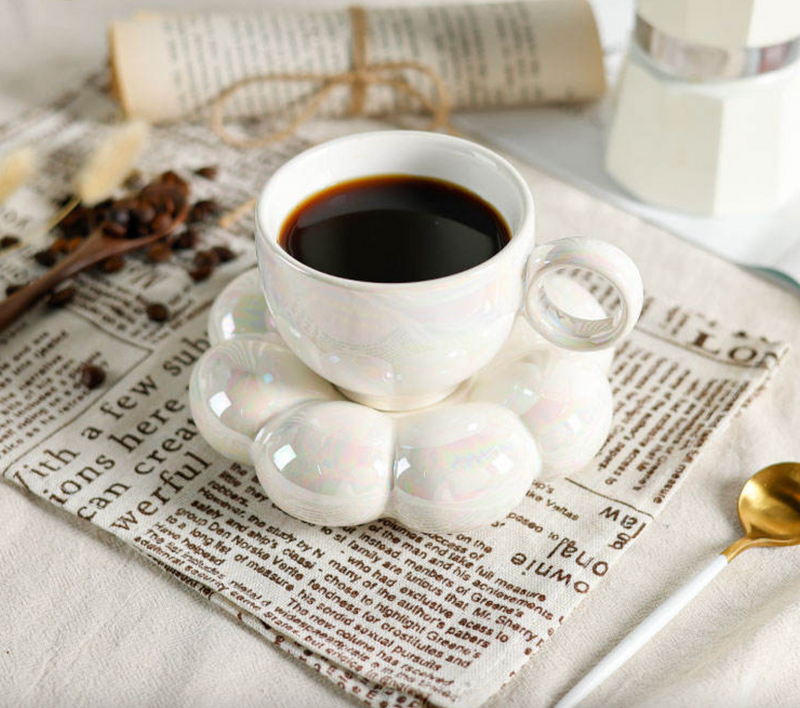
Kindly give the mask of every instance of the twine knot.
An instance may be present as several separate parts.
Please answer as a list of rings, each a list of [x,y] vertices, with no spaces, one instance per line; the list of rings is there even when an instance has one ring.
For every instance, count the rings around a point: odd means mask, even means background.
[[[338,73],[285,72],[256,75],[236,81],[221,92],[211,103],[211,126],[222,141],[233,146],[249,148],[262,147],[290,137],[303,124],[316,115],[329,95],[339,86],[348,86],[350,90],[349,116],[361,116],[365,114],[366,97],[370,86],[388,86],[418,102],[431,117],[427,130],[435,130],[449,126],[451,104],[447,87],[441,77],[430,67],[413,60],[369,64],[367,60],[367,17],[363,7],[348,7],[352,28],[352,69]],[[311,82],[319,85],[300,101],[301,109],[286,126],[259,137],[245,138],[230,133],[225,126],[224,109],[234,94],[251,84],[281,82]],[[431,97],[417,89],[398,73],[402,71],[417,73],[430,81],[433,90]]]

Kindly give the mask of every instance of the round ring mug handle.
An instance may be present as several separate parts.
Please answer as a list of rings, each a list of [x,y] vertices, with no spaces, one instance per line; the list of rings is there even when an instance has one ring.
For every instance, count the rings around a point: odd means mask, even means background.
[[[562,348],[581,351],[597,350],[610,347],[632,330],[639,317],[643,302],[643,288],[641,276],[635,264],[623,251],[604,241],[588,238],[568,238],[535,247],[528,258],[525,277],[524,311],[531,326],[546,339]],[[602,276],[609,281],[619,297],[621,305],[613,315],[601,319],[591,320],[576,317],[562,310],[551,301],[544,288],[544,276],[560,268],[579,268]]]

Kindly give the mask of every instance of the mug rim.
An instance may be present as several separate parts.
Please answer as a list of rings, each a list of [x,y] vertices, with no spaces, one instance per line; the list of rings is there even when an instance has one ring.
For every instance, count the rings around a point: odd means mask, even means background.
[[[255,238],[261,240],[271,252],[289,266],[317,280],[349,289],[377,291],[418,289],[445,286],[497,266],[503,260],[508,260],[524,247],[524,240],[518,234],[533,233],[534,211],[534,200],[530,189],[519,171],[506,159],[492,150],[472,141],[446,134],[412,130],[380,130],[352,134],[332,139],[306,149],[285,162],[270,177],[258,197],[255,208]],[[424,280],[403,282],[380,282],[351,279],[326,273],[311,267],[290,255],[279,243],[279,235],[273,239],[267,236],[266,221],[266,206],[276,183],[301,160],[335,146],[367,139],[374,137],[404,139],[408,137],[415,139],[468,147],[470,151],[479,153],[504,171],[516,187],[522,201],[522,214],[518,228],[511,230],[509,242],[493,256],[470,268],[442,277]],[[375,174],[400,174],[388,169],[384,172]],[[465,189],[457,180],[449,180]],[[316,193],[311,191],[306,198]]]

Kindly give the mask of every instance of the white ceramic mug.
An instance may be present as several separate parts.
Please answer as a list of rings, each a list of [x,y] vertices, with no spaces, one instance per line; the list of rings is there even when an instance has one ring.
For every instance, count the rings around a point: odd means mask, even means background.
[[[429,405],[441,400],[493,358],[510,332],[516,314],[522,305],[533,327],[547,339],[566,349],[591,350],[609,347],[633,328],[642,307],[642,282],[636,266],[622,251],[601,240],[567,239],[534,248],[534,206],[531,192],[517,170],[499,155],[477,144],[447,135],[409,131],[384,131],[343,137],[309,149],[283,165],[266,184],[256,207],[256,242],[263,290],[276,327],[290,349],[309,367],[354,400],[383,410],[408,410]],[[376,283],[350,280],[318,271],[291,257],[278,243],[283,222],[300,202],[325,188],[350,179],[383,174],[404,174],[437,178],[455,183],[487,200],[502,215],[512,233],[510,242],[491,258],[470,269],[443,278],[409,283]],[[542,284],[546,273],[566,267],[589,270],[604,276],[618,292],[621,305],[613,315],[599,320],[586,320],[571,316],[551,303]]]

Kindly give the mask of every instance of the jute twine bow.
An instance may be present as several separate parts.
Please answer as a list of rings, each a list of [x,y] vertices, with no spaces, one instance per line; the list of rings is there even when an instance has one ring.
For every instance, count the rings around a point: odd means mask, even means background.
[[[218,95],[211,104],[211,126],[223,142],[237,147],[252,148],[262,147],[290,137],[304,123],[315,116],[329,95],[339,86],[350,86],[350,95],[349,116],[364,116],[367,91],[369,86],[389,86],[399,94],[404,94],[417,101],[431,117],[427,130],[433,130],[448,127],[451,105],[447,87],[439,75],[429,67],[416,61],[383,62],[371,64],[367,62],[367,17],[364,8],[356,6],[348,8],[352,28],[352,70],[333,74],[300,72],[272,73],[257,75],[236,81]],[[282,82],[313,82],[320,85],[305,98],[303,107],[286,126],[259,137],[251,138],[240,137],[229,132],[224,123],[224,110],[233,95],[243,88],[252,84]],[[415,72],[429,79],[433,89],[432,97],[427,96],[396,73],[403,70]]]

